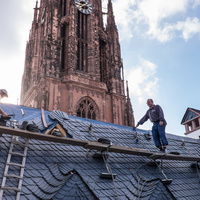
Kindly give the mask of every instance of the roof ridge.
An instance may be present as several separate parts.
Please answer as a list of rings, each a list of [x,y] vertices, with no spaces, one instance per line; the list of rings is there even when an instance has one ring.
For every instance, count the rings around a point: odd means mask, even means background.
[[[189,108],[190,110],[194,112],[198,115],[200,115],[200,113],[197,112],[198,110],[200,112],[200,110],[192,108]]]
[[[200,110],[194,109],[194,108],[191,108],[189,107],[187,108],[187,110],[186,110],[184,115],[181,121],[181,124],[185,123],[186,121],[185,121],[190,110],[191,112],[195,113],[196,115],[200,116]],[[199,112],[196,112],[199,111]],[[188,121],[188,120],[187,121]]]

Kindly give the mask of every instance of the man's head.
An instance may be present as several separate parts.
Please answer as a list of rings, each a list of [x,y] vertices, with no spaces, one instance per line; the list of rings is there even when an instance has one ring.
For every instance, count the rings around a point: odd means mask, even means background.
[[[8,93],[7,90],[3,89],[0,89],[0,94],[2,98],[4,97],[8,97]]]
[[[147,102],[147,104],[151,109],[154,105],[154,103],[152,99],[148,99]]]

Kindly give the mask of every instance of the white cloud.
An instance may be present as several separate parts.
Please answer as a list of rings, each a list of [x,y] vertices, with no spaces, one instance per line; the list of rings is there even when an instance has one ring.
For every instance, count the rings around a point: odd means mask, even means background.
[[[156,96],[158,88],[158,82],[159,80],[156,74],[157,70],[157,66],[153,63],[149,61],[145,60],[141,60],[141,64],[138,66],[126,71],[126,79],[127,79],[129,83],[129,87],[130,95],[134,96],[135,99],[136,97],[139,104],[143,104],[146,100],[148,98],[152,98]]]
[[[192,7],[195,8],[200,5],[200,0],[192,0],[192,5],[193,3]]]
[[[120,30],[120,38],[123,39],[132,38],[133,36],[132,32],[132,28],[131,28],[133,24],[134,20],[133,12],[133,8],[136,4],[136,0],[127,1],[121,0],[117,0],[113,2],[113,5],[116,22]]]
[[[196,34],[200,34],[200,21],[199,19],[195,17],[196,18],[190,19],[192,18],[187,18],[186,21],[182,22],[178,22],[176,26],[175,25],[175,29],[176,29],[182,32],[182,36],[186,41],[190,38]]]
[[[188,0],[175,0],[177,1],[171,0],[166,0],[168,1],[162,0],[144,0],[138,2],[138,9],[135,13],[138,19],[145,20],[151,25],[149,26],[154,26],[154,25],[159,23],[162,20],[170,16],[172,16],[178,13],[186,11]]]
[[[125,39],[133,37],[134,31],[143,29],[145,24],[147,26],[147,30],[142,30],[144,35],[145,34],[152,39],[156,39],[161,42],[165,42],[169,41],[175,37],[181,37],[186,41],[192,37],[196,34],[200,34],[199,21],[198,17],[189,17],[189,9],[193,8],[194,9],[200,5],[200,0],[164,0],[132,0],[134,1],[115,0],[114,4],[114,8],[116,19],[120,32],[121,39]]]
[[[165,42],[171,40],[176,35],[174,34],[180,32],[181,34],[180,38],[181,37],[186,41],[191,38],[195,35],[200,35],[200,20],[197,18],[196,17],[192,18],[188,17],[185,21],[178,21],[178,22],[174,24],[170,24],[166,25],[163,29],[157,28],[156,33],[151,37],[155,38],[161,42]]]
[[[150,32],[146,33],[148,34],[153,38],[158,40],[161,42],[166,42],[172,39],[180,32],[180,37],[181,37],[186,41],[191,38],[195,35],[197,34],[200,35],[200,20],[197,18],[196,17],[192,18],[188,17],[185,21],[178,21],[177,23],[171,24],[167,24],[163,27],[165,28],[160,28],[156,27],[154,30],[154,32]]]
[[[172,39],[174,35],[174,31],[173,33],[174,27],[171,25],[167,25],[163,28],[161,28],[157,27],[157,26],[147,32],[147,36],[148,35],[151,37],[149,38],[156,39],[161,42],[166,42]]]
[[[134,12],[135,16],[135,17],[138,21],[139,22],[145,22],[149,27],[147,34],[148,35],[152,38],[156,38],[158,40],[162,42],[165,42],[173,38],[173,34],[172,30],[175,28],[168,23],[162,24],[162,29],[161,26],[161,22],[166,19],[171,18],[179,13],[183,13],[187,10],[188,0],[175,0],[177,1],[171,0],[164,1],[148,0],[142,0],[144,1],[140,1],[138,5],[138,9]]]

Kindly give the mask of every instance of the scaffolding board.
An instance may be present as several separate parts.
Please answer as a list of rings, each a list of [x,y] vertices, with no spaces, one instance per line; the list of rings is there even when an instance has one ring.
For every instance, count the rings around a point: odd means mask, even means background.
[[[76,146],[80,146],[86,149],[91,149],[101,151],[106,151],[109,145],[109,152],[125,154],[141,156],[145,156],[155,160],[159,159],[164,160],[172,160],[191,161],[195,161],[199,162],[200,161],[200,157],[194,156],[186,156],[170,154],[163,153],[157,152],[151,152],[145,149],[135,148],[124,146],[114,145],[110,145],[97,142],[93,142],[84,140],[80,140],[69,138],[62,137],[58,137],[51,135],[47,135],[40,133],[31,132],[18,129],[14,129],[0,126],[0,134],[5,134],[19,136],[26,138],[40,140],[46,141],[71,145]]]

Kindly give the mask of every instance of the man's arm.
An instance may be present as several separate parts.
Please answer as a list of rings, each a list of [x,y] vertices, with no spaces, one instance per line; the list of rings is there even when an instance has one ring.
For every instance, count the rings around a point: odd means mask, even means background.
[[[0,107],[0,115],[1,113],[3,117],[7,117],[7,115]]]
[[[136,127],[139,127],[137,126],[141,125],[149,119],[148,110],[142,119],[139,119],[141,120],[137,123]]]

